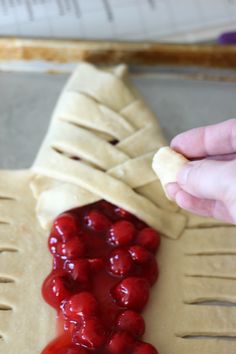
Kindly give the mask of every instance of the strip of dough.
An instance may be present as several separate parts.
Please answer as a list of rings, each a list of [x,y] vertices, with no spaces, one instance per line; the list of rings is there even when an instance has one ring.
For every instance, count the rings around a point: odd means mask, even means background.
[[[177,176],[182,167],[189,161],[182,155],[176,152],[166,145],[165,147],[160,148],[156,154],[154,155],[152,167],[155,172],[159,178],[168,199],[169,198],[166,192],[165,187],[168,183],[176,182],[177,180]]]

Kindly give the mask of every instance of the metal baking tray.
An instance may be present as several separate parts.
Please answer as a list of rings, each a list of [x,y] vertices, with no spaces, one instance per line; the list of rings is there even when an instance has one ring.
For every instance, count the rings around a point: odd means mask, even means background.
[[[236,50],[235,46],[225,47],[214,45],[170,45],[150,43],[120,43],[96,42],[54,41],[0,39],[0,168],[14,169],[29,167],[33,161],[42,140],[46,132],[52,111],[59,94],[71,71],[79,60],[86,59],[96,64],[103,65],[114,65],[121,62],[128,63],[130,70],[130,79],[144,97],[157,116],[165,135],[169,139],[179,132],[198,126],[217,122],[236,117]]]

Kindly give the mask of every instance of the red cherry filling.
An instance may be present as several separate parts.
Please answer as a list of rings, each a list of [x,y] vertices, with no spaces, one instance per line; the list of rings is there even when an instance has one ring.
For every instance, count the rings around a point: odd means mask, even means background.
[[[139,264],[145,263],[151,258],[151,254],[144,248],[138,245],[134,245],[129,248],[129,252],[133,260]]]
[[[91,268],[89,261],[86,259],[77,259],[75,260],[69,260],[65,261],[64,265],[64,269],[70,274],[74,281],[85,284],[89,284],[90,280]]]
[[[89,354],[89,350],[88,352],[85,348],[79,347],[73,344],[67,343],[68,341],[68,339],[63,336],[61,336],[52,341],[47,347],[47,348],[43,350],[42,354]]]
[[[69,259],[74,259],[74,258],[83,256],[85,253],[85,245],[81,237],[76,236],[72,237],[66,241],[63,240],[65,239],[60,237],[53,235],[55,234],[51,234],[49,238],[49,246],[50,252],[54,255],[55,255]]]
[[[117,215],[123,218],[129,218],[131,215],[129,212],[124,209],[120,208],[116,208],[115,211]]]
[[[75,258],[83,256],[85,253],[85,246],[82,240],[77,237],[75,238],[70,240],[65,243],[62,243],[60,249],[60,255],[68,259],[75,259]]]
[[[88,226],[94,230],[100,232],[107,229],[109,226],[109,221],[106,216],[105,216],[101,213],[95,210],[93,210],[87,215],[86,219]]]
[[[116,285],[111,291],[113,297],[120,307],[122,307],[139,311],[143,309],[147,302],[149,297],[149,290],[150,286],[147,280],[143,278],[133,277],[128,277]]]
[[[154,253],[156,252],[160,245],[160,236],[154,229],[147,227],[148,228],[144,228],[138,233],[137,238],[137,243],[150,251]]]
[[[117,327],[122,330],[130,333],[135,337],[142,337],[145,331],[145,323],[141,315],[134,311],[128,310],[126,310],[120,314],[117,320]]]
[[[98,304],[95,297],[90,293],[88,292],[81,292],[77,294],[72,296],[69,301],[66,301],[63,305],[63,312],[65,316],[72,320],[80,320],[82,316],[83,317],[87,318],[96,315],[98,311]]]
[[[58,350],[60,351],[53,351],[49,353],[56,354],[88,354],[89,352],[85,349],[81,347],[79,348],[75,346],[67,346],[69,347],[65,347]]]
[[[110,231],[108,240],[111,245],[116,246],[124,246],[130,244],[133,239],[135,233],[135,229],[134,225],[131,222],[123,220],[119,221],[112,225]]]
[[[121,331],[113,334],[110,339],[107,346],[108,350],[109,353],[114,354],[130,354],[135,344],[134,338],[127,332],[123,331]]]
[[[75,330],[73,334],[73,338],[72,341],[77,345],[82,345],[88,348],[89,349],[96,349],[100,347],[105,343],[106,337],[105,330],[103,325],[99,319],[95,317],[96,318],[90,318],[84,321],[83,324],[78,326]]]
[[[151,345],[147,343],[139,343],[133,352],[133,354],[158,354],[158,351]]]
[[[53,225],[52,232],[53,233],[56,235],[62,236],[61,237],[62,241],[65,242],[72,238],[74,235],[74,234],[79,232],[79,230],[76,218],[72,215],[69,213],[63,213],[65,214],[61,214],[55,221]]]
[[[71,295],[70,289],[69,291],[70,283],[69,285],[70,280],[65,272],[59,271],[55,271],[51,273],[50,273],[48,277],[45,279],[42,292],[45,300],[48,304],[57,309],[60,307],[62,301],[69,298]]]
[[[114,249],[109,256],[109,269],[112,274],[119,276],[124,276],[128,274],[129,274],[133,264],[132,259],[128,251],[124,249]]]
[[[148,301],[150,288],[156,281],[158,274],[158,267],[154,254],[161,243],[159,234],[127,211],[102,200],[98,202],[61,214],[54,222],[48,243],[50,251],[53,257],[53,269],[44,282],[42,291],[45,301],[57,310],[58,326],[58,337],[43,350],[42,354],[157,354],[157,349],[141,340],[145,330],[145,323],[140,313]]]
[[[103,269],[105,263],[103,258],[90,258],[92,259],[88,259],[88,261],[90,265],[91,270],[94,271],[98,271]]]

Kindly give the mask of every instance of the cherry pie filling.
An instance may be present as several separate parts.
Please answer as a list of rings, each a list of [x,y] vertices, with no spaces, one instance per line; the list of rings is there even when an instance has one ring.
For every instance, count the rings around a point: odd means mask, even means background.
[[[57,337],[43,350],[42,354],[159,354],[152,345],[141,341],[145,331],[145,324],[141,313],[148,301],[151,286],[156,282],[158,275],[158,269],[155,254],[160,244],[160,236],[156,231],[128,212],[103,200],[95,203],[71,210],[58,216],[52,227],[48,242],[49,249],[53,257],[53,269],[44,282],[42,292],[45,301],[57,310]]]

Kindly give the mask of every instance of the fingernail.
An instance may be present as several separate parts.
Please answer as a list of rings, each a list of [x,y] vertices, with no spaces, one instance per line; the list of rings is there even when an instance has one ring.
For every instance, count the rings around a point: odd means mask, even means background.
[[[178,174],[177,179],[180,184],[183,185],[187,183],[189,174],[192,167],[191,163],[187,163],[180,171]]]

